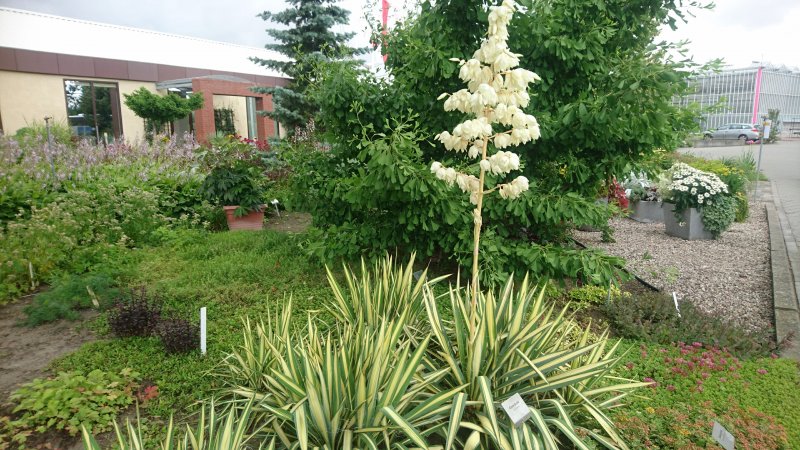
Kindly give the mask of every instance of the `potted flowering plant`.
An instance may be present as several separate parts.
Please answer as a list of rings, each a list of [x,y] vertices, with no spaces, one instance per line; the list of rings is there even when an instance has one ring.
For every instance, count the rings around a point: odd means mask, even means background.
[[[198,151],[198,159],[208,173],[200,189],[205,198],[211,202],[223,207],[230,230],[242,229],[259,230],[263,228],[265,184],[266,180],[259,148],[251,143],[232,135],[214,137],[207,146]]]
[[[655,184],[651,182],[646,174],[642,172],[638,176],[632,171],[628,177],[623,183],[623,187],[626,195],[630,203],[630,213],[629,217],[634,220],[645,223],[650,223],[654,222],[661,223],[664,221],[660,193]]]
[[[724,216],[720,220],[718,212],[724,212],[731,209],[731,201],[727,185],[714,174],[701,171],[684,163],[675,163],[667,172],[668,185],[664,197],[665,206],[664,219],[667,234],[689,240],[700,239],[710,239],[718,237],[729,226],[733,219],[726,223]],[[704,214],[707,210],[710,214]]]

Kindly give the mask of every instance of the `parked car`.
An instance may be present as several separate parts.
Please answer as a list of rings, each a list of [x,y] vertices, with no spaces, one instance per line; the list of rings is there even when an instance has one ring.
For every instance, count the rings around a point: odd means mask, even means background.
[[[756,125],[748,124],[733,123],[723,125],[714,130],[707,130],[704,134],[705,139],[737,139],[743,141],[751,140],[755,141],[760,138],[760,130]]]
[[[90,126],[84,125],[79,125],[77,126],[72,126],[71,128],[74,135],[79,136],[95,136],[95,128]]]

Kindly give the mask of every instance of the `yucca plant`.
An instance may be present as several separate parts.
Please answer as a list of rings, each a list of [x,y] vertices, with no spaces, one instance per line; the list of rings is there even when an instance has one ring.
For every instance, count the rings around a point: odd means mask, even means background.
[[[302,333],[292,334],[283,323],[291,314],[291,303],[276,323],[266,323],[250,329],[255,335],[245,340],[244,346],[233,353],[219,371],[230,403],[234,408],[240,402],[253,402],[254,414],[253,421],[263,425],[269,434],[275,436],[279,448],[354,448],[426,447],[431,435],[439,433],[450,416],[453,399],[462,388],[458,386],[441,389],[438,384],[448,370],[441,368],[423,370],[422,360],[427,350],[428,335],[413,345],[405,336],[405,326],[409,312],[404,310],[394,321],[381,321],[374,326],[342,324],[337,333],[321,336],[311,320]],[[253,365],[253,369],[242,369],[245,364]]]
[[[591,440],[610,448],[627,448],[604,411],[617,404],[631,390],[645,384],[615,377],[611,369],[619,359],[616,355],[619,343],[611,343],[606,332],[590,344],[588,327],[576,341],[569,339],[576,324],[566,315],[566,308],[558,311],[544,301],[544,289],[536,289],[527,278],[516,288],[512,277],[499,293],[479,293],[475,309],[471,307],[470,293],[458,285],[449,291],[454,319],[447,323],[440,317],[433,293],[429,289],[424,292],[424,301],[437,350],[429,353],[423,361],[429,371],[445,366],[447,373],[439,382],[442,391],[464,387],[453,406],[453,413],[446,434],[446,448],[533,448],[556,449],[569,442],[577,448],[589,448],[586,442]],[[530,408],[532,418],[515,429],[503,412],[497,412],[498,403],[515,394],[520,394]]]
[[[250,422],[251,405],[247,404],[240,409],[231,409],[224,415],[218,417],[213,399],[202,408],[195,429],[188,426],[181,437],[177,437],[172,417],[171,416],[164,437],[159,444],[160,450],[218,450],[275,449],[274,441],[255,442],[250,427]],[[123,430],[114,422],[116,442],[113,448],[120,450],[142,450],[149,448],[146,444],[142,431],[138,408],[136,424],[128,420]],[[95,438],[82,426],[82,435],[85,450],[103,450]]]
[[[335,301],[327,308],[339,323],[346,323],[356,326],[364,324],[374,328],[386,320],[393,320],[403,314],[407,315],[408,331],[413,334],[420,334],[420,320],[424,320],[424,308],[422,300],[423,289],[448,277],[443,276],[428,280],[427,269],[421,271],[415,281],[414,270],[415,255],[411,254],[408,263],[404,266],[397,262],[389,255],[369,267],[362,257],[360,274],[346,265],[343,266],[344,287],[340,285],[330,269],[326,266],[327,276]]]

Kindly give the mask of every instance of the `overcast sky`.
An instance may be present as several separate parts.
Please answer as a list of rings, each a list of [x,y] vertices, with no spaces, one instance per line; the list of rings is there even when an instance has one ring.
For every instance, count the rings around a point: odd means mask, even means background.
[[[251,46],[262,47],[267,41],[265,30],[270,24],[255,16],[266,9],[277,13],[286,6],[281,0],[236,0],[229,2],[214,0],[177,1],[171,0],[0,0],[0,5],[81,19],[153,30]],[[689,48],[696,61],[703,62],[716,57],[723,57],[727,64],[734,67],[746,67],[757,61],[800,68],[800,0],[719,0],[714,11],[698,11],[688,24],[682,24],[676,32],[666,30],[660,37],[671,41],[687,39],[692,41]],[[359,32],[354,45],[367,46],[367,23],[364,18],[366,10],[376,22],[380,16],[378,0],[342,0],[339,4],[351,11],[350,31]],[[399,0],[389,0],[392,5],[391,16],[397,17],[404,14]]]

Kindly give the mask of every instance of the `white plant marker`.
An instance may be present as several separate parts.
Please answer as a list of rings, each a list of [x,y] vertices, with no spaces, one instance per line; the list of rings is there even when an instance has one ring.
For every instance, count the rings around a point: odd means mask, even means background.
[[[515,427],[520,425],[530,417],[531,413],[523,398],[517,393],[516,393],[503,402],[502,401],[501,405],[512,421]]]
[[[679,318],[681,317],[679,306],[677,298],[676,292],[673,291],[673,299],[676,310]]]
[[[712,430],[712,437],[726,450],[734,450],[735,446],[735,439],[733,435],[729,432],[721,425],[714,420]]]
[[[207,349],[206,341],[207,331],[207,310],[205,306],[200,309],[200,346],[201,354],[205,356]]]
[[[281,217],[278,206],[279,205],[279,201],[277,199],[273,199],[271,202],[271,204],[275,207],[278,217]]]

